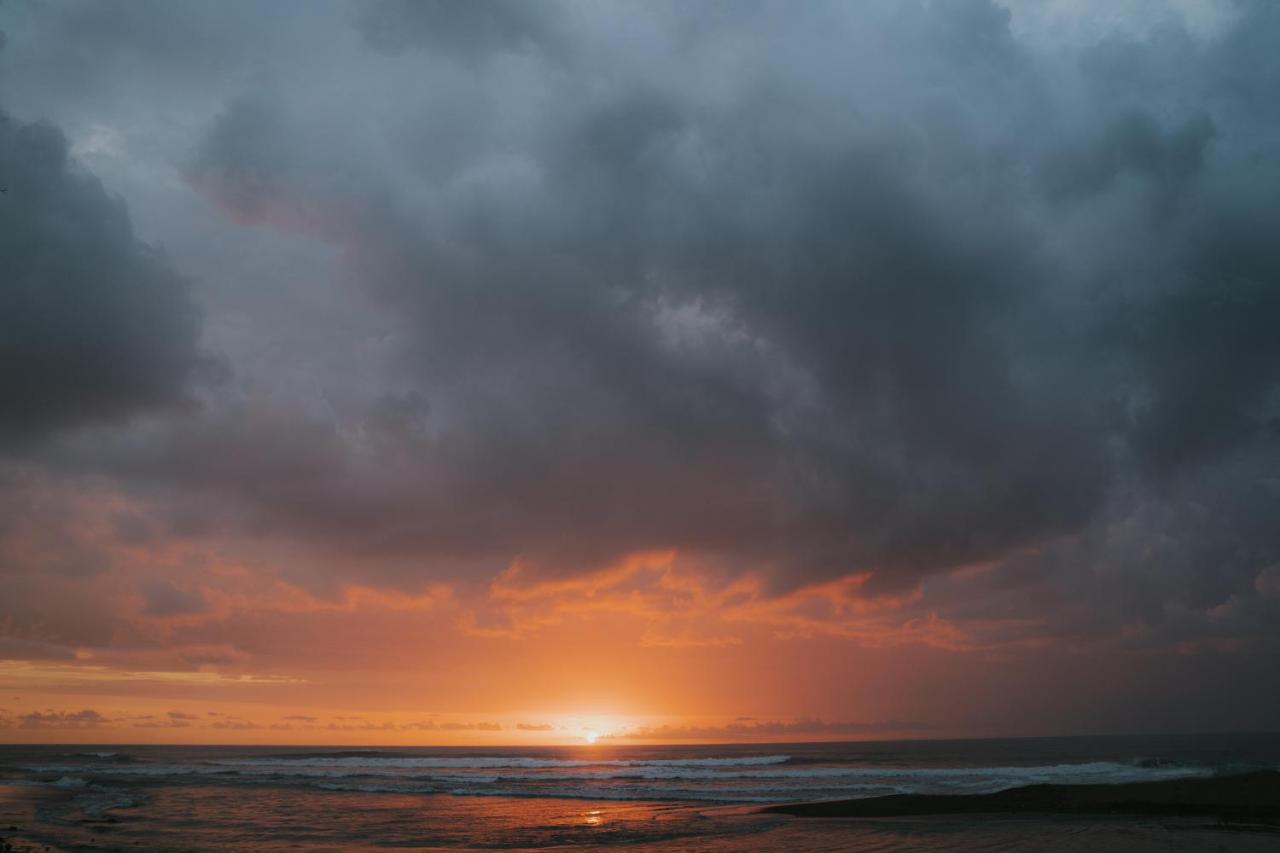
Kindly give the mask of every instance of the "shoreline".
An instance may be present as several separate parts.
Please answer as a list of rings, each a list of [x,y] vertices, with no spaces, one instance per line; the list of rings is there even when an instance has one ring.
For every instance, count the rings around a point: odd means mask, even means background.
[[[46,839],[37,827],[39,820],[36,813],[37,806],[43,802],[67,798],[67,794],[41,786],[33,786],[14,784],[9,781],[0,781],[0,853],[32,853],[36,851],[60,853],[64,848]]]
[[[938,815],[1007,814],[1037,814],[1184,817],[1212,817],[1224,824],[1245,824],[1280,832],[1280,771],[1257,771],[1226,776],[1115,784],[1038,784],[987,794],[936,795],[898,794],[871,798],[783,804],[761,807],[758,812],[808,818],[872,818]]]
[[[855,849],[862,846],[884,849],[919,849],[979,850],[1016,844],[1055,853],[1079,853],[1079,833],[1086,830],[1094,853],[1189,853],[1203,849],[1229,849],[1243,853],[1270,851],[1280,824],[1239,820],[1211,823],[1203,806],[1237,805],[1271,807],[1280,788],[1280,773],[1266,772],[1239,776],[1128,785],[1041,785],[988,795],[897,797],[791,805],[726,804],[704,807],[684,801],[617,802],[551,798],[477,798],[440,793],[428,795],[342,792],[270,787],[252,791],[227,790],[217,784],[159,786],[144,806],[118,820],[54,820],[34,814],[37,804],[74,798],[66,791],[0,784],[0,851],[18,853],[99,849],[144,850],[200,849],[267,850],[276,842],[363,853],[385,848],[380,842],[387,827],[415,824],[399,841],[413,848],[483,850],[537,826],[539,833],[520,836],[527,849],[563,849],[566,844],[584,849],[697,850],[701,853],[733,853],[745,849],[791,853],[802,850]],[[316,816],[305,837],[279,829],[298,813]],[[801,820],[789,818],[807,807],[825,810],[813,816],[853,818],[905,818],[896,820]],[[214,801],[216,820],[206,816],[196,835],[190,822],[194,808]],[[355,826],[335,815],[351,811],[375,818],[369,825]],[[1088,792],[1109,788],[1125,796],[1093,800]],[[1019,807],[992,808],[991,800],[1019,801]],[[1043,806],[1045,796],[1057,797],[1058,808]],[[1127,806],[1117,811],[1105,806],[1118,801]],[[988,819],[993,811],[1013,820]],[[858,813],[830,809],[855,806]]]

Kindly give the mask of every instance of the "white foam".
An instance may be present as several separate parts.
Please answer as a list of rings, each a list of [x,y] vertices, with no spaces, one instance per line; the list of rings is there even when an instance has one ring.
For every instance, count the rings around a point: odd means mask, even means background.
[[[720,767],[779,765],[791,759],[789,755],[767,755],[763,756],[683,759],[627,760],[580,760],[509,757],[315,757],[291,759],[242,759],[211,762],[224,767],[257,766],[290,767],[394,768],[403,769],[550,769],[600,766],[617,767]]]
[[[1140,763],[1096,762],[1027,766],[958,767],[906,767],[827,764],[788,764],[786,755],[688,759],[623,759],[594,761],[515,757],[392,757],[360,756],[289,758],[247,758],[196,764],[130,764],[92,769],[92,780],[161,779],[168,777],[201,777],[220,784],[286,784],[318,786],[339,790],[616,799],[676,799],[739,801],[866,797],[887,794],[977,794],[1042,783],[1075,784],[1136,782],[1213,775],[1210,768]],[[49,774],[64,774],[53,784],[62,787],[84,787],[86,767],[47,765],[28,769]]]
[[[88,780],[79,777],[67,776],[63,776],[52,783],[55,787],[67,789],[72,789],[83,788],[88,784]]]

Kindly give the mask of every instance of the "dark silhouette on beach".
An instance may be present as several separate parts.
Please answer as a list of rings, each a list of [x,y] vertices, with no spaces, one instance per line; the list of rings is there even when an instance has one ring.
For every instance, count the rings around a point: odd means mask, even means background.
[[[1228,776],[1112,785],[1106,784],[1074,785],[1048,784],[1021,787],[990,794],[972,795],[893,795],[863,799],[767,806],[761,811],[804,817],[872,818],[954,814],[1091,814],[1181,817],[1216,817],[1220,822],[1261,824],[1280,828],[1280,771],[1262,771]]]

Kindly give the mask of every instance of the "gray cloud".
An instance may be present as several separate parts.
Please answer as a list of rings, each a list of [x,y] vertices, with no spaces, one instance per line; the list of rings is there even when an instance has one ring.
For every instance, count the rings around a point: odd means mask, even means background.
[[[497,0],[481,4],[469,3],[464,0],[380,0],[363,4],[358,19],[358,26],[371,45],[383,50],[397,51],[418,47],[456,57],[472,57],[500,50],[519,50],[557,39],[559,4],[545,0]]]
[[[75,659],[74,649],[42,642],[10,637],[0,637],[0,660],[21,660],[70,661]]]
[[[530,723],[518,722],[514,727],[520,731],[540,731],[538,732],[552,731],[555,727],[548,723]]]
[[[144,584],[142,590],[144,598],[143,614],[150,616],[164,617],[169,616],[202,613],[208,608],[202,594],[197,590],[183,590],[164,579],[152,579]]]
[[[86,728],[99,726],[111,721],[93,709],[85,709],[77,712],[61,711],[31,712],[0,719],[0,725],[9,726],[20,726],[26,728]]]
[[[275,394],[242,384],[197,411],[63,441],[51,464],[105,473],[208,532],[310,541],[344,557],[311,569],[410,588],[444,576],[488,579],[519,556],[532,574],[582,572],[637,549],[674,546],[734,573],[758,569],[777,590],[868,571],[867,595],[924,587],[927,606],[963,621],[1036,614],[1031,634],[1120,636],[1136,625],[1149,643],[1275,636],[1270,580],[1280,546],[1266,521],[1279,511],[1280,253],[1272,237],[1280,170],[1271,142],[1280,122],[1267,96],[1280,81],[1272,50],[1280,15],[1270,4],[1241,2],[1237,20],[1209,37],[1170,28],[1052,47],[1024,38],[998,3],[948,3],[787,4],[360,3],[321,57],[284,47],[247,83],[207,70],[220,87],[186,153],[182,175],[235,223],[289,241],[315,241],[333,252],[353,293],[388,318],[379,361],[339,380],[310,370],[317,393]],[[28,433],[173,398],[192,362],[176,331],[132,391],[30,415]],[[347,347],[355,366],[367,342],[331,318],[295,338],[303,368]],[[981,584],[951,583],[949,569],[997,563]],[[181,63],[161,50],[137,50],[150,69]],[[283,308],[253,329],[298,325]]]
[[[1132,466],[1152,481],[1245,443],[1275,378],[1275,355],[1262,329],[1271,316],[1269,254],[1232,223],[1241,200],[1221,192],[1235,178],[1237,118],[1208,91],[1161,120],[1112,91],[1079,108],[1065,94],[1097,72],[1086,62],[1079,78],[1061,78],[1013,39],[1000,8],[980,2],[850,14],[837,8],[797,18],[767,4],[742,10],[731,28],[709,11],[696,47],[714,53],[728,33],[749,39],[750,59],[724,93],[711,89],[693,46],[672,42],[672,73],[605,55],[612,33],[569,58],[577,71],[610,74],[605,92],[592,97],[575,78],[546,71],[546,112],[518,128],[501,154],[481,144],[456,173],[383,172],[381,163],[326,159],[360,142],[349,136],[320,149],[280,103],[236,100],[213,125],[192,176],[241,219],[312,235],[341,247],[362,287],[404,321],[418,409],[407,421],[388,397],[372,409],[388,443],[442,486],[464,517],[451,519],[434,493],[399,493],[386,478],[357,483],[380,522],[379,543],[452,552],[485,549],[563,571],[659,542],[773,567],[781,585],[873,569],[873,590],[911,586],[921,574],[988,559],[1086,527]],[[474,91],[501,103],[501,71],[472,70]],[[1100,217],[1124,237],[1094,248],[1090,218]],[[885,41],[853,61],[845,42],[867,40],[867,24]],[[401,110],[431,140],[431,115],[407,99]],[[658,40],[684,21],[653,16]],[[1231,36],[1200,62],[1227,62]],[[863,62],[877,67],[876,84],[858,79]],[[814,59],[789,67],[800,42]],[[1049,128],[1070,126],[1065,146]]]
[[[0,396],[5,402],[0,420],[0,436],[7,440],[35,438],[55,429],[130,415],[140,410],[178,402],[200,359],[196,346],[198,319],[184,283],[161,255],[136,240],[124,204],[106,193],[99,182],[69,159],[66,140],[51,125],[23,123],[0,113],[0,174],[7,189],[0,204],[0,256],[5,266],[4,284],[0,289]]]

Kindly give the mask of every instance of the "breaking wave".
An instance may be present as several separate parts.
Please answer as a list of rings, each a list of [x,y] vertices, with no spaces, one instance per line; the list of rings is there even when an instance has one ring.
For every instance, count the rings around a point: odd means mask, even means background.
[[[1115,784],[1213,775],[1213,768],[1140,760],[1129,762],[1103,761],[1024,766],[960,767],[871,766],[847,764],[789,764],[789,755],[635,759],[561,759],[520,756],[417,756],[349,752],[299,757],[238,757],[182,764],[44,765],[25,768],[51,777],[47,782],[61,787],[84,786],[90,781],[163,783],[272,784],[361,792],[434,793],[474,796],[557,797],[608,799],[669,799],[732,802],[771,802],[801,799],[870,797],[888,794],[987,793],[1038,783]]]
[[[284,764],[295,767],[356,767],[412,769],[491,769],[506,768],[539,769],[577,768],[596,766],[627,767],[733,767],[784,764],[792,759],[789,755],[668,759],[624,759],[602,760],[539,758],[512,756],[428,757],[380,752],[348,752],[291,757],[247,758],[212,762],[224,766],[274,766]]]

